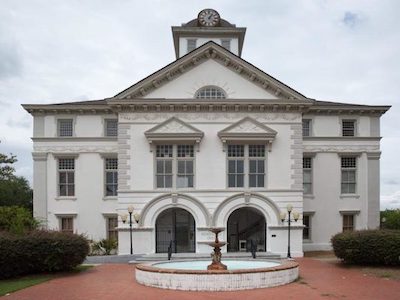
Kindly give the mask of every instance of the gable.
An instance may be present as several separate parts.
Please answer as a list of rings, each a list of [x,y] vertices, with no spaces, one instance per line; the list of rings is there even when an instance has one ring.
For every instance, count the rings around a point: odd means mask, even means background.
[[[199,143],[204,135],[204,133],[196,128],[190,125],[175,117],[173,117],[165,121],[146,131],[145,136],[151,144],[154,141],[191,141]]]
[[[170,82],[144,96],[144,98],[194,98],[196,91],[205,86],[216,86],[224,90],[228,99],[277,99],[279,98],[249,81],[233,71],[213,60],[209,59]]]
[[[111,100],[124,100],[146,98],[174,98],[187,99],[189,95],[193,95],[193,89],[202,87],[204,82],[217,81],[221,84],[228,84],[230,89],[235,83],[239,83],[241,89],[237,88],[231,94],[234,99],[245,98],[249,99],[253,98],[260,99],[281,99],[298,100],[310,102],[306,97],[232,53],[211,41],[175,61],[116,95]],[[197,74],[192,72],[191,75],[183,79],[186,74],[197,69],[198,77],[192,75]],[[182,84],[185,80],[192,84],[191,86],[185,86]],[[177,81],[180,77],[184,77],[181,80]],[[249,94],[252,89],[254,94]],[[190,76],[196,77],[190,80]],[[164,88],[161,92],[155,92]],[[172,91],[176,88],[176,92]]]
[[[275,137],[277,133],[276,131],[253,119],[249,117],[245,117],[245,118],[233,124],[218,132],[218,135],[223,142],[232,141],[244,140],[263,141],[272,141]]]

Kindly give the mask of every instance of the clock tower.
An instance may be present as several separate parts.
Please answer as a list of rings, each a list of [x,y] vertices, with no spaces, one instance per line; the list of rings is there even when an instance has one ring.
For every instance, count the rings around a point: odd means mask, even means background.
[[[221,18],[219,14],[216,10],[207,8],[199,12],[197,18],[190,21],[179,26],[173,26],[172,29],[176,58],[182,57],[191,51],[208,42],[212,41],[222,46],[236,55],[241,56],[242,50],[246,29],[242,27],[238,27]]]

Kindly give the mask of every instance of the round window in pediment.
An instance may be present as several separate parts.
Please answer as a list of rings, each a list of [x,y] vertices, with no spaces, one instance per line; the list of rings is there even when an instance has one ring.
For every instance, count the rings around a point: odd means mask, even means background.
[[[214,86],[205,86],[207,87],[203,87],[196,92],[195,94],[195,98],[200,99],[224,99],[226,98],[226,94],[221,88]]]

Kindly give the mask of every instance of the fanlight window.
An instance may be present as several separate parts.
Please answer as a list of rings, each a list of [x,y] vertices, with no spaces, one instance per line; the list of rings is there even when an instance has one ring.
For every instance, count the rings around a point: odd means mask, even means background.
[[[225,99],[226,97],[225,92],[221,89],[217,87],[211,86],[206,86],[208,87],[204,87],[198,90],[195,95],[195,98],[202,99]]]

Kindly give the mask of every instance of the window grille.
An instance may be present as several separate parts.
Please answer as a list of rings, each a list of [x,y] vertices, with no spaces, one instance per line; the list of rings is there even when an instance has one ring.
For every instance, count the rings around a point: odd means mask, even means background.
[[[342,136],[355,136],[355,121],[353,120],[343,120],[342,123]]]
[[[106,158],[105,161],[105,192],[106,196],[117,196],[118,184],[118,159],[116,158]]]
[[[59,159],[58,162],[58,172],[59,192],[59,196],[74,196],[75,194],[75,183],[74,185],[75,177],[75,160],[72,158],[65,158],[63,159]]]
[[[342,157],[341,160],[341,193],[344,194],[354,194],[356,191],[356,157]]]
[[[71,119],[59,119],[58,122],[58,136],[63,137],[73,136],[73,120]]]
[[[195,98],[202,99],[225,99],[226,97],[225,93],[222,89],[215,87],[210,86],[208,87],[204,87],[197,91],[195,95]]]
[[[303,193],[306,194],[312,194],[312,159],[309,157],[304,157],[303,160]]]
[[[311,120],[309,119],[303,119],[302,122],[302,134],[304,137],[311,136]]]
[[[105,136],[117,136],[118,134],[118,120],[116,119],[107,119],[109,120],[105,120],[106,127],[105,128]]]

